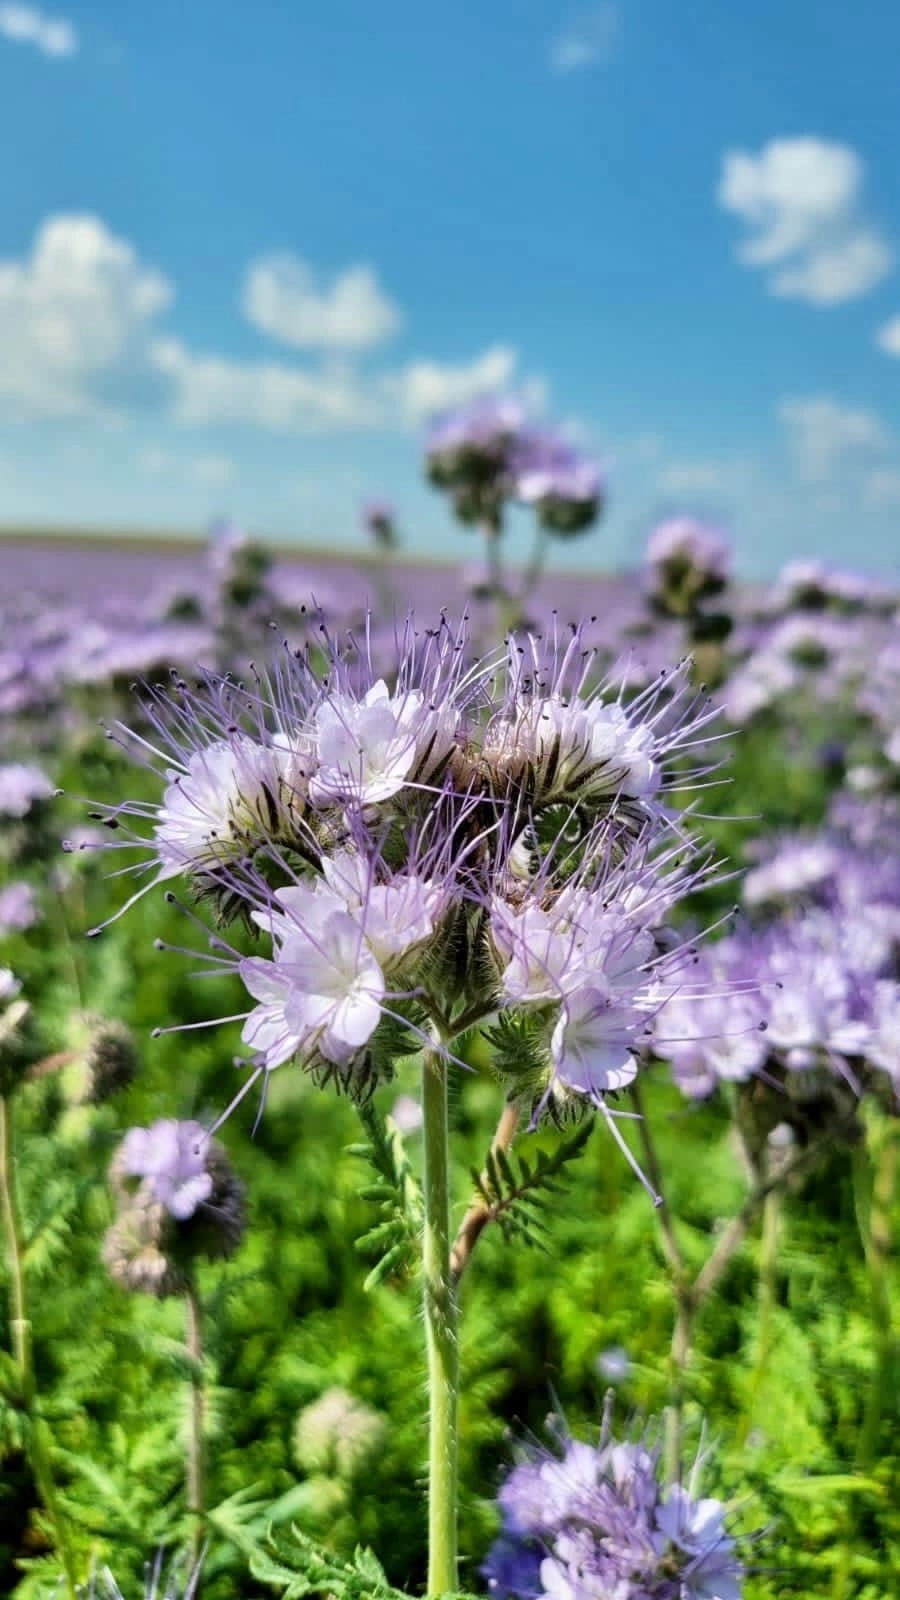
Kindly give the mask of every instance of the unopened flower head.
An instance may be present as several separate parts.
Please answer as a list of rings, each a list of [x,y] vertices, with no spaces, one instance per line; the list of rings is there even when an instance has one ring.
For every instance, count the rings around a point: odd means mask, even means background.
[[[65,1067],[63,1075],[64,1091],[72,1103],[99,1105],[128,1086],[137,1074],[138,1054],[132,1032],[122,1021],[86,1014],[74,1019],[73,1031],[76,1036],[73,1061]]]

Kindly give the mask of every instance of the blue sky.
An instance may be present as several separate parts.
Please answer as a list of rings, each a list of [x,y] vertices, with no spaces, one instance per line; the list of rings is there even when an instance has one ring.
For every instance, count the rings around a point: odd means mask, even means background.
[[[537,0],[462,0],[454,7],[338,0],[257,0],[253,8],[209,0],[27,5],[0,6],[0,522],[200,531],[219,512],[280,539],[354,546],[365,496],[392,498],[409,548],[451,555],[468,547],[420,476],[421,436],[429,413],[489,387],[515,390],[609,465],[610,505],[599,531],[559,552],[561,564],[606,566],[636,559],[653,519],[677,510],[714,518],[730,528],[744,572],[769,573],[790,556],[820,555],[890,573],[900,569],[900,114],[900,9],[890,0],[697,0],[606,0],[582,7]],[[527,528],[520,517],[510,533],[513,554],[524,554]]]

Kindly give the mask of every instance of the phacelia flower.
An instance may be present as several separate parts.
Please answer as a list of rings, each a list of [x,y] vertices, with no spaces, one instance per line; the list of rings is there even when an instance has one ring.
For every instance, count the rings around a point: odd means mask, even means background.
[[[17,762],[0,764],[0,815],[20,819],[26,816],[36,801],[44,800],[54,793],[53,787],[43,770],[37,765]]]
[[[542,525],[559,536],[569,537],[584,531],[596,521],[602,507],[605,493],[605,483],[599,464],[583,455],[555,435],[530,429],[520,437],[512,455],[510,467],[515,497],[522,502],[534,506]]]
[[[496,1600],[702,1600],[740,1600],[744,1571],[735,1542],[725,1527],[725,1505],[715,1498],[696,1499],[693,1488],[662,1480],[659,1450],[648,1443],[616,1442],[606,1426],[596,1447],[564,1436],[560,1456],[536,1452],[511,1470],[497,1497],[504,1525],[481,1570]]]
[[[228,1258],[238,1246],[245,1223],[243,1187],[235,1175],[223,1147],[197,1122],[162,1119],[148,1128],[131,1128],[118,1148],[109,1173],[119,1205],[118,1217],[106,1234],[103,1252],[108,1271],[126,1287],[160,1297],[183,1292],[198,1258]]]
[[[492,659],[472,660],[466,629],[444,621],[419,633],[411,620],[395,634],[395,670],[386,670],[373,630],[341,647],[321,625],[315,652],[286,649],[247,687],[208,675],[197,689],[152,690],[145,704],[156,739],[124,739],[125,748],[147,749],[167,780],[160,805],[105,807],[115,845],[145,845],[154,882],[176,878],[214,905],[220,925],[205,961],[240,978],[251,1002],[239,1017],[254,1079],[292,1061],[360,1096],[391,1075],[399,1028],[408,1052],[438,1035],[449,1045],[460,1018],[522,1024],[528,1049],[507,1051],[500,1071],[510,1096],[537,1115],[591,1107],[632,1081],[648,1028],[667,995],[684,982],[678,940],[662,928],[673,907],[711,872],[675,803],[678,789],[710,773],[715,709],[691,686],[686,662],[634,692],[599,680],[583,631],[514,638]],[[263,948],[228,943],[222,925],[239,920]]]
[[[686,516],[679,516],[659,523],[650,536],[645,556],[650,597],[654,607],[668,615],[688,616],[705,600],[719,593],[725,586],[730,575],[731,553],[729,544],[719,530]]]

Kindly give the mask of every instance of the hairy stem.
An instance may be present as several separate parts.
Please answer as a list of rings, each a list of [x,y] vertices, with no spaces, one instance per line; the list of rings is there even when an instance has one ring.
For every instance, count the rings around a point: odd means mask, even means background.
[[[18,1371],[22,1407],[28,1420],[31,1464],[38,1492],[52,1527],[58,1556],[62,1565],[69,1600],[77,1600],[76,1564],[59,1504],[43,1420],[40,1415],[35,1379],[31,1332],[26,1293],[24,1231],[18,1197],[15,1169],[12,1098],[0,1096],[0,1184],[10,1284],[11,1313],[10,1324],[12,1350]]]
[[[484,1229],[492,1218],[492,1209],[483,1199],[477,1199],[468,1209],[458,1230],[452,1247],[450,1260],[454,1281],[457,1285]],[[518,1127],[519,1111],[518,1106],[508,1103],[501,1114],[490,1148],[492,1156],[501,1150],[505,1152],[511,1147]],[[482,1176],[486,1187],[490,1175],[486,1171]]]
[[[425,1052],[423,1063],[422,1100],[424,1121],[424,1199],[425,1213],[423,1247],[424,1296],[429,1393],[428,1588],[429,1599],[457,1590],[457,1485],[459,1364],[457,1296],[451,1265],[448,1102],[447,1095],[447,1061],[436,1047]]]
[[[759,1396],[772,1353],[774,1329],[773,1324],[777,1295],[777,1268],[780,1225],[784,1188],[771,1188],[762,1204],[763,1221],[757,1307],[757,1344],[754,1364],[750,1379],[745,1413],[739,1436],[739,1444],[744,1445],[750,1432]]]
[[[631,1099],[638,1116],[637,1126],[648,1177],[653,1190],[663,1203],[657,1207],[663,1249],[677,1312],[670,1351],[669,1375],[670,1397],[666,1411],[664,1455],[666,1473],[670,1483],[680,1479],[683,1439],[683,1414],[687,1371],[690,1360],[696,1306],[684,1258],[675,1229],[673,1213],[666,1196],[661,1166],[639,1083],[636,1079],[630,1090]]]
[[[202,1530],[202,1520],[205,1510],[205,1391],[203,1367],[203,1339],[202,1310],[195,1282],[191,1279],[185,1293],[186,1329],[186,1347],[192,1363],[186,1466],[187,1506],[192,1519],[191,1544],[192,1558],[195,1564],[199,1553]]]

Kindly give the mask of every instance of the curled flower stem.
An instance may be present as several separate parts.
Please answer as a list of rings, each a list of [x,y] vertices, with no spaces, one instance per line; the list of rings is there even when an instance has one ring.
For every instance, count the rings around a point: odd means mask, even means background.
[[[457,1479],[459,1356],[458,1345],[458,1311],[455,1280],[451,1268],[447,1060],[436,1046],[424,1053],[422,1088],[424,1150],[424,1192],[425,1214],[423,1246],[424,1297],[429,1393],[428,1596],[434,1598],[457,1590]]]
[[[493,1210],[484,1200],[476,1200],[468,1209],[458,1230],[452,1246],[450,1260],[454,1283],[458,1284],[482,1233],[493,1217]],[[501,1115],[490,1147],[492,1156],[499,1151],[507,1151],[513,1143],[519,1122],[519,1107],[508,1102]],[[486,1171],[483,1176],[486,1185],[489,1175]]]
[[[0,1096],[0,1185],[10,1280],[11,1313],[10,1324],[12,1350],[19,1376],[22,1407],[28,1420],[31,1463],[37,1488],[53,1529],[58,1554],[63,1570],[69,1600],[77,1600],[76,1564],[59,1504],[37,1396],[34,1371],[31,1323],[28,1314],[25,1274],[25,1241],[15,1175],[12,1098]]]
[[[191,1279],[185,1292],[186,1330],[186,1347],[192,1363],[186,1466],[187,1505],[192,1518],[191,1549],[192,1562],[197,1563],[201,1539],[201,1523],[205,1510],[205,1396],[203,1366],[203,1335],[202,1310],[195,1282]]]

